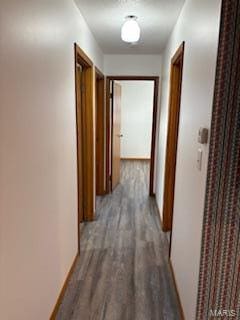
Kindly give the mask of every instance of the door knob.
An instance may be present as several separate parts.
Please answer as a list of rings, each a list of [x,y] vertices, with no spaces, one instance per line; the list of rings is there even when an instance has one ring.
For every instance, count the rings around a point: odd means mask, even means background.
[[[120,137],[119,138],[123,137],[123,134],[120,134],[116,136]]]

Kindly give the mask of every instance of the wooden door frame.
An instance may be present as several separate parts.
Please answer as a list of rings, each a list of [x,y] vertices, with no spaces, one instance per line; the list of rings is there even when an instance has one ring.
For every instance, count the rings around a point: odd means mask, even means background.
[[[111,150],[110,154],[111,158],[111,174],[110,187],[112,192],[117,186],[120,182],[120,172],[121,158],[120,154],[121,146],[121,84],[113,81],[112,84],[112,93],[111,98],[112,96],[111,103],[112,101],[111,122]],[[120,97],[120,104],[117,98],[116,100],[116,97]],[[119,128],[118,126],[118,120],[120,124]],[[120,111],[120,114],[117,112]],[[113,107],[114,105],[114,109],[113,111]],[[115,152],[118,151],[117,153]],[[118,161],[119,158],[119,163]]]
[[[96,195],[104,195],[106,192],[106,185],[105,162],[106,164],[105,157],[105,153],[106,149],[105,146],[106,142],[105,135],[105,129],[106,125],[105,124],[105,86],[105,77],[103,73],[96,67],[95,67],[96,101],[96,109],[95,107],[96,113]],[[98,145],[97,140],[98,130],[100,134],[100,140]],[[100,163],[100,168],[98,172],[97,168],[97,163],[98,159]],[[100,118],[99,116],[100,113]]]
[[[93,63],[79,46],[75,42],[74,46],[75,68],[75,86],[76,108],[77,155],[77,168],[78,190],[79,191],[79,184],[82,178],[83,192],[83,221],[92,221],[95,217],[95,201],[94,178],[94,147],[95,143],[94,138],[94,116],[93,85]],[[77,67],[79,63],[83,69],[83,79],[82,94],[83,101],[81,108],[83,110],[78,110],[77,81]],[[83,177],[78,176],[80,171],[79,166],[78,132],[81,128],[83,150],[82,155]],[[78,194],[78,251],[80,251],[80,227],[81,205],[79,202],[79,193]],[[79,116],[82,120],[82,127],[79,123]]]
[[[177,50],[171,60],[170,82],[169,105],[168,129],[167,138],[165,169],[164,189],[163,208],[163,218],[162,225],[163,231],[171,231],[172,229],[173,212],[175,180],[178,138],[179,121],[181,102],[182,75],[183,71],[184,53],[184,48],[185,44],[184,41]]]
[[[111,107],[110,99],[111,101],[110,85],[111,81],[153,81],[154,83],[153,111],[152,130],[151,149],[150,172],[149,195],[154,196],[155,195],[154,188],[155,163],[156,145],[157,123],[158,123],[157,119],[158,113],[158,103],[159,81],[159,77],[155,76],[107,76],[106,81],[106,153],[107,157],[106,158],[106,191],[107,193],[112,191],[111,187],[110,170],[110,165],[112,161],[110,154],[110,140],[112,127],[111,122]]]

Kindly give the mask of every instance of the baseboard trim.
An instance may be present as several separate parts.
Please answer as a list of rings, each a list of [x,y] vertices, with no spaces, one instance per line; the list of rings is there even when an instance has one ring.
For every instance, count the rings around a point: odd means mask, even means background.
[[[169,263],[172,276],[176,293],[177,294],[177,298],[180,310],[181,318],[181,320],[185,320],[185,318],[181,301],[178,288],[177,285],[174,271],[171,260],[169,257]],[[155,202],[156,206],[159,216],[160,226],[164,232],[160,211],[160,210],[157,202],[155,198]]]
[[[64,282],[63,286],[58,297],[57,301],[55,305],[52,313],[49,319],[50,320],[55,320],[61,303],[67,287],[68,283],[73,272],[78,258],[79,257],[79,253],[77,253],[77,255],[75,257],[71,267]]]
[[[163,231],[163,226],[162,221],[161,214],[156,198],[156,197],[154,194],[156,207],[159,215],[160,226],[162,231]]]
[[[156,202],[156,203],[160,219],[161,228],[163,232],[171,232],[173,231],[166,228],[165,227],[163,223],[163,222],[160,211],[157,201]]]
[[[185,320],[184,312],[183,309],[181,301],[179,292],[176,281],[174,270],[173,268],[171,259],[169,259],[169,263],[171,272],[172,274],[175,290],[177,294],[177,297],[180,310],[181,320]]]
[[[125,160],[140,161],[149,161],[152,159],[150,158],[127,158],[123,157],[125,158],[121,158],[121,160]]]

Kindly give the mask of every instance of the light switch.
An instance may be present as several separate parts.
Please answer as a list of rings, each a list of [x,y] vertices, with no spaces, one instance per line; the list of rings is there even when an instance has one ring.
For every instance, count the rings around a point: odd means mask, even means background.
[[[202,149],[198,149],[197,162],[197,167],[199,171],[201,171],[202,165],[202,156],[203,152]]]

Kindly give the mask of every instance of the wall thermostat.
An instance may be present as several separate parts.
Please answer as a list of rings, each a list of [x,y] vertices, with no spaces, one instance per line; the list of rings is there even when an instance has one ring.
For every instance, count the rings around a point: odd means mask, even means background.
[[[202,128],[202,126],[199,130],[198,137],[198,142],[201,144],[207,144],[208,140],[208,129],[206,128]]]

